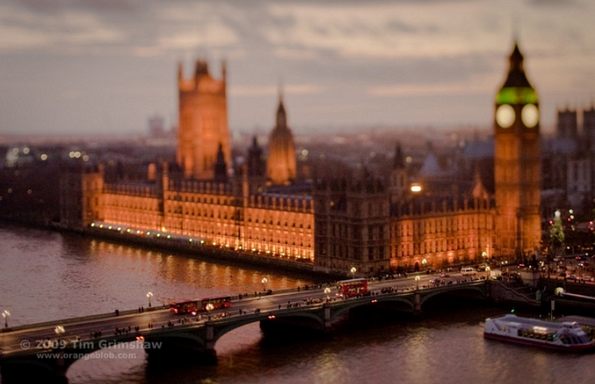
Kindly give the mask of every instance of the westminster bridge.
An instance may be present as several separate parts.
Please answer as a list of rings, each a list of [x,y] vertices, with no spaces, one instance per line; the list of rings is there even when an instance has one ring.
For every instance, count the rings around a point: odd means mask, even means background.
[[[0,336],[0,366],[3,384],[41,379],[45,382],[67,382],[65,374],[71,364],[87,355],[108,347],[121,347],[143,349],[148,355],[149,361],[167,359],[192,359],[196,361],[211,362],[216,358],[215,345],[222,336],[235,329],[258,321],[264,333],[304,331],[309,332],[329,332],[348,317],[351,310],[368,311],[383,309],[402,312],[419,313],[435,299],[455,295],[461,300],[486,300],[492,298],[493,292],[503,289],[500,282],[483,277],[474,279],[457,276],[439,279],[431,275],[419,275],[414,277],[369,281],[369,293],[365,296],[349,298],[340,298],[332,286],[319,286],[275,292],[265,291],[232,297],[232,307],[212,311],[194,316],[183,316],[174,314],[166,307],[155,307],[47,322],[4,329]]]

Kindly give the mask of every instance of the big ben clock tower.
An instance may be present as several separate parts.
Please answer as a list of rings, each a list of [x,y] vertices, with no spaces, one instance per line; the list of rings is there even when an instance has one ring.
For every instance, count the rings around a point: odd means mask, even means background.
[[[496,96],[494,120],[495,152],[495,193],[497,213],[496,224],[496,252],[503,257],[519,256],[534,252],[539,246],[541,240],[540,195],[541,176],[540,167],[540,135],[539,106],[537,93],[527,79],[523,65],[523,56],[516,42],[509,58],[509,70],[505,81]]]

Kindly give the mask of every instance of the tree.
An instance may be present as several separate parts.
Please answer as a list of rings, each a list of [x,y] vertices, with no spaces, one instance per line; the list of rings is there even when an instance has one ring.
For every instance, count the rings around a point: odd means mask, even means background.
[[[562,223],[560,211],[556,210],[554,218],[552,222],[551,221],[551,226],[549,232],[551,245],[554,250],[559,249],[563,246],[565,239],[564,228]]]

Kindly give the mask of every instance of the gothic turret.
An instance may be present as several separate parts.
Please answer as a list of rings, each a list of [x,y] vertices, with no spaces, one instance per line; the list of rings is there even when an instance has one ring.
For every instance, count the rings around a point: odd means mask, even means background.
[[[223,150],[223,147],[221,143],[219,143],[217,153],[216,161],[214,167],[214,180],[220,182],[227,182],[227,166]]]
[[[292,134],[287,124],[287,117],[282,95],[280,92],[276,118],[276,125],[271,134],[269,139],[267,167],[267,176],[272,184],[287,184],[292,182],[296,176],[296,152]]]
[[[247,159],[248,175],[250,177],[263,177],[265,173],[264,170],[264,166],[262,154],[262,150],[258,143],[256,136],[253,136],[252,144],[248,151],[248,161]]]
[[[395,145],[395,151],[393,159],[393,167],[390,174],[389,188],[390,190],[391,202],[395,203],[404,197],[407,191],[408,178],[407,171],[402,150],[400,142]]]

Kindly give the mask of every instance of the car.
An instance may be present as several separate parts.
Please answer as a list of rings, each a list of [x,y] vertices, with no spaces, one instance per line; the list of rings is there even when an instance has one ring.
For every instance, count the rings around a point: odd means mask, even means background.
[[[474,275],[478,272],[473,268],[471,267],[464,267],[462,268],[461,269],[461,273],[463,276]]]

